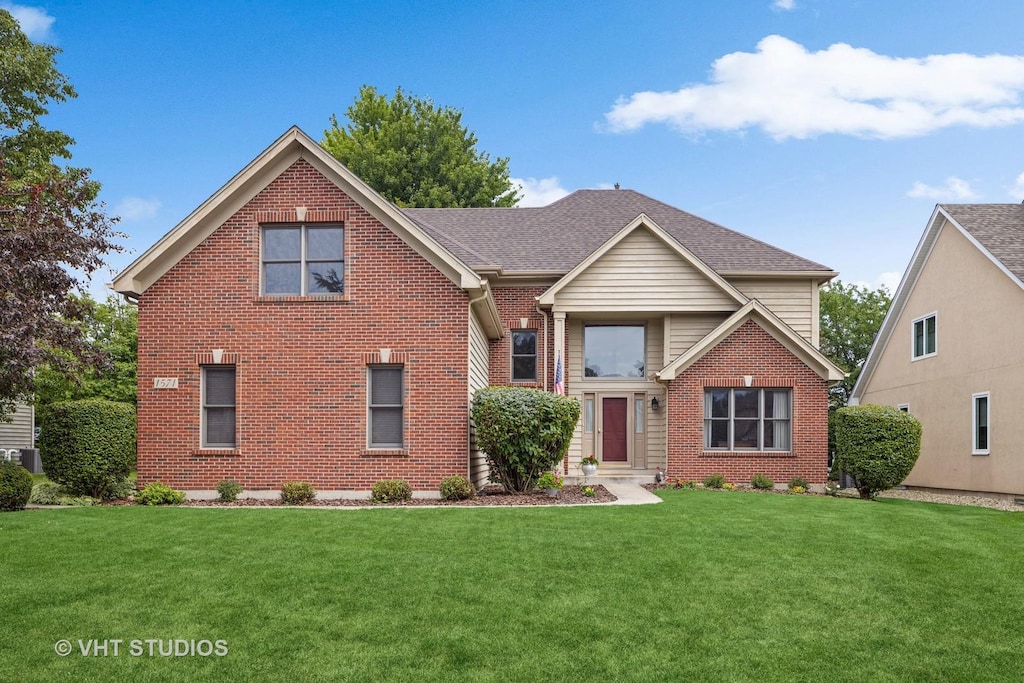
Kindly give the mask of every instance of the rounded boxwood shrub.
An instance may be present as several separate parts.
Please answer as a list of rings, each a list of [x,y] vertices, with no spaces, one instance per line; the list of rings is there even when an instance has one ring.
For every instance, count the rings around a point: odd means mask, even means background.
[[[763,474],[755,474],[751,480],[751,484],[752,488],[762,490],[772,490],[774,487],[774,480]]]
[[[921,425],[915,417],[890,406],[863,405],[846,407],[837,411],[835,419],[837,448],[835,466],[837,470],[849,473],[856,480],[856,487],[862,498],[871,499],[879,492],[889,489],[901,483],[911,471],[920,453]]]
[[[184,493],[160,482],[151,482],[135,495],[134,499],[136,504],[149,506],[164,505],[174,505],[184,503]]]
[[[299,481],[287,482],[282,485],[281,496],[282,503],[286,505],[305,505],[311,503],[315,498],[316,492],[311,483]]]
[[[61,485],[70,495],[108,498],[128,476],[135,465],[136,451],[136,421],[134,407],[129,404],[97,399],[78,400],[50,404],[46,428],[41,432],[39,440],[40,454],[44,472],[49,479]]]
[[[475,392],[472,403],[472,413],[478,445],[485,453],[490,469],[490,481],[500,484],[509,492],[527,492],[535,487],[537,479],[544,473],[555,469],[557,464],[565,457],[580,415],[580,405],[577,399],[540,390],[517,387],[488,387]]]
[[[705,488],[714,489],[720,489],[724,487],[727,482],[726,477],[721,474],[711,474],[703,479],[702,483]]]
[[[442,499],[447,500],[463,500],[473,498],[476,494],[476,490],[472,483],[465,477],[460,475],[455,475],[442,480],[439,488]]]
[[[227,479],[219,482],[216,488],[218,492],[220,501],[225,502],[232,502],[236,500],[238,495],[242,492],[243,488],[241,484],[232,479]]]
[[[32,494],[33,482],[32,475],[23,467],[10,461],[0,461],[0,511],[12,511],[23,510],[29,501]]]
[[[412,497],[412,490],[408,482],[403,479],[389,479],[376,482],[371,489],[371,501],[374,503],[397,503],[410,501]]]

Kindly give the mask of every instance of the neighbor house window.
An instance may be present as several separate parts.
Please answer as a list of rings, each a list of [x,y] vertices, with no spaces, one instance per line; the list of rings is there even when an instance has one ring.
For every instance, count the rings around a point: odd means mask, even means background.
[[[512,334],[512,381],[528,381],[535,382],[537,378],[537,332],[530,330],[514,330]]]
[[[981,455],[987,455],[990,451],[989,440],[990,436],[989,431],[990,419],[989,414],[990,396],[988,392],[972,394],[973,411],[972,418],[973,437],[972,454]]]
[[[202,413],[201,418],[202,448],[236,448],[236,368],[232,366],[207,366],[202,368],[201,386],[202,400]]]
[[[909,404],[899,404],[896,408],[902,412],[909,413],[910,408]]]
[[[400,366],[370,366],[369,371],[369,448],[404,448],[404,368]]]
[[[645,327],[641,325],[614,325],[594,324],[585,326],[584,333],[585,378],[645,378]]]
[[[913,347],[913,351],[912,355],[913,359],[928,357],[936,353],[936,314],[934,313],[917,319],[913,323],[913,337],[912,341]]]
[[[344,289],[344,231],[341,225],[323,226],[288,225],[284,226],[267,226],[262,229],[262,294],[269,295],[343,294]]]
[[[704,434],[705,448],[711,450],[771,450],[788,451],[791,446],[791,391],[787,389],[738,389],[705,389],[704,418]]]

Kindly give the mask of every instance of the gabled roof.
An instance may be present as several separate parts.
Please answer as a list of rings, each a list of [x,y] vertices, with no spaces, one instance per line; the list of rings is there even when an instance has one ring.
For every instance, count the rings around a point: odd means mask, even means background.
[[[668,234],[655,222],[642,212],[585,258],[539,297],[538,302],[541,306],[554,304],[557,293],[569,284],[629,235],[638,229],[645,228],[682,259],[702,274],[728,296],[741,305],[747,302],[747,297],[734,287],[697,257]]]
[[[1024,289],[1024,204],[941,204],[936,205],[888,310],[851,395],[851,402],[859,401],[918,281],[941,231],[947,226],[958,231],[1016,285]]]
[[[500,336],[501,326],[497,311],[486,285],[479,275],[418,224],[381,196],[297,127],[293,126],[194,211],[115,277],[111,287],[119,293],[137,297],[217,229],[226,220],[266,187],[298,159],[304,159],[460,287],[479,297],[477,307],[488,334]]]
[[[411,208],[402,210],[437,238],[453,253],[475,268],[500,268],[504,273],[525,272],[567,273],[640,214],[646,215],[677,242],[719,274],[760,273],[789,273],[830,278],[837,274],[827,267],[698,217],[635,191],[623,190],[579,190],[545,207],[452,209]]]
[[[846,373],[837,366],[804,338],[796,333],[765,306],[755,299],[751,299],[720,325],[663,368],[656,376],[662,381],[671,381],[710,351],[749,320],[754,320],[758,325],[800,359],[823,379],[830,382],[836,382],[845,378]]]

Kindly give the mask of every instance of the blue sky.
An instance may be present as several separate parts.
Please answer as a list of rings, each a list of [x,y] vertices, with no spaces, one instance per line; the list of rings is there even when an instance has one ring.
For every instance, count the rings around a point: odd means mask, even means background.
[[[168,231],[294,123],[320,140],[332,114],[342,117],[363,83],[390,94],[396,88],[463,110],[463,119],[491,156],[509,156],[512,175],[524,183],[525,204],[545,203],[569,191],[620,184],[837,269],[842,280],[896,286],[936,202],[1016,202],[1024,199],[1024,3],[1010,0],[974,3],[933,0],[762,0],[699,2],[316,2],[2,2],[34,40],[60,46],[59,67],[76,87],[79,98],[53,107],[46,123],[75,137],[73,164],[92,168],[110,212],[121,216],[130,253],[110,258],[112,268],[121,269]]]

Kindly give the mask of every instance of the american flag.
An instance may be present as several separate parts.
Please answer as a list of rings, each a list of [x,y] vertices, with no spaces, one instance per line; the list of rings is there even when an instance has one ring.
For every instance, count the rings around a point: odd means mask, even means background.
[[[561,354],[558,354],[556,358],[556,364],[554,374],[554,393],[560,395],[564,394],[564,389],[563,372]]]

